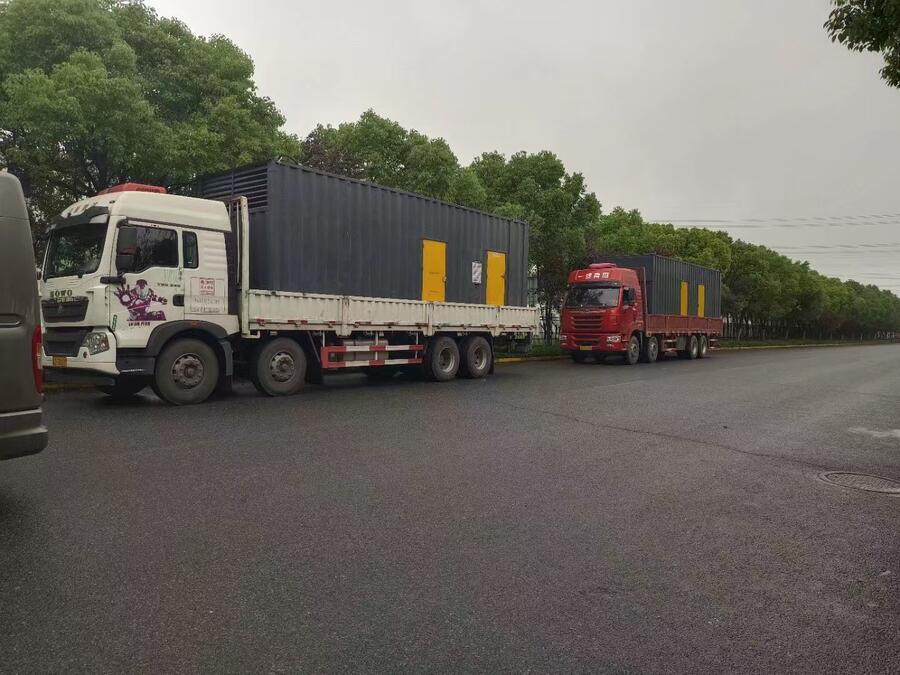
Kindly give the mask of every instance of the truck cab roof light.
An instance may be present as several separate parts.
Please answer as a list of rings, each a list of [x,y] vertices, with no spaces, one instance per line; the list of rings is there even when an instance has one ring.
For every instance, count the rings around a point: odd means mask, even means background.
[[[109,194],[113,193],[134,191],[135,192],[144,192],[166,194],[168,190],[164,187],[138,183],[128,182],[109,187],[97,193],[99,195]]]

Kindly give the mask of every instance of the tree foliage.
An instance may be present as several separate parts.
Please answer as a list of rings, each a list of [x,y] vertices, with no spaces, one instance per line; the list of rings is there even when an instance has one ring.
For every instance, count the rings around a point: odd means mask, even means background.
[[[880,74],[891,86],[900,87],[900,0],[832,0],[834,6],[824,26],[833,40],[839,42],[852,50],[861,52],[865,51],[879,53],[884,56],[884,64]]]
[[[161,18],[141,1],[91,0],[10,0],[0,3],[0,165],[22,178],[35,220],[42,221],[71,202],[116,183],[132,180],[155,183],[178,189],[190,185],[197,176],[280,155],[299,155],[299,141],[280,130],[285,120],[270,100],[257,94],[251,59],[224,36],[197,37],[177,20]]]

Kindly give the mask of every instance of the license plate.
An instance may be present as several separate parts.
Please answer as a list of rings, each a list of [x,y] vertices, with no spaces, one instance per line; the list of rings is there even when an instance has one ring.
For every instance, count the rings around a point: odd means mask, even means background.
[[[67,367],[67,357],[63,356],[52,356],[52,363],[53,367],[63,368]]]
[[[582,351],[590,351],[592,350],[592,346],[588,345],[583,345],[578,348]]]

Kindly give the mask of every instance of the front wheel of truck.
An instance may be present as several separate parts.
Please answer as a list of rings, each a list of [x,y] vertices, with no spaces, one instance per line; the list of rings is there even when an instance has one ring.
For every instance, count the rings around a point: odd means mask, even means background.
[[[189,405],[203,402],[212,394],[218,384],[219,374],[219,362],[213,349],[201,340],[190,338],[182,338],[175,340],[166,346],[157,359],[152,387],[157,396],[173,405]]]
[[[623,356],[623,360],[626,365],[635,365],[640,360],[641,347],[639,339],[636,335],[632,335],[629,341],[626,351]]]

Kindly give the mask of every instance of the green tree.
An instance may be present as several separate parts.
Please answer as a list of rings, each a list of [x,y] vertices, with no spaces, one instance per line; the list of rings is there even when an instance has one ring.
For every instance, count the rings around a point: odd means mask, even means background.
[[[825,27],[833,41],[839,42],[852,50],[861,52],[865,51],[879,53],[884,56],[884,64],[880,74],[891,86],[900,87],[900,0],[832,0],[833,7],[826,22]]]
[[[91,0],[10,0],[0,3],[0,164],[22,178],[36,222],[43,222],[70,202],[122,181],[139,181],[164,185],[175,190],[185,189],[199,176],[280,155],[299,155],[299,141],[281,130],[285,120],[270,100],[257,94],[251,59],[224,36],[197,37],[177,20],[161,18],[141,1]]]

